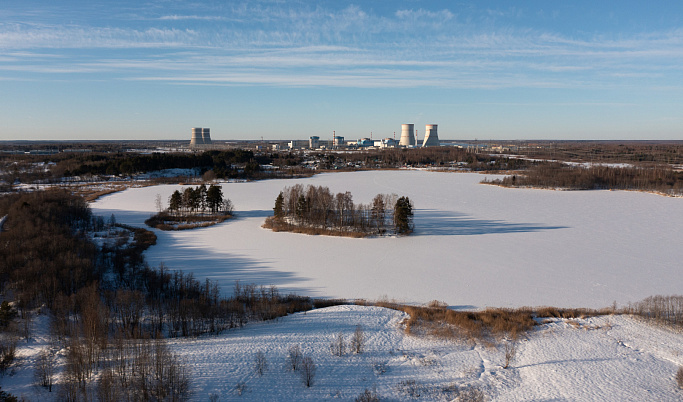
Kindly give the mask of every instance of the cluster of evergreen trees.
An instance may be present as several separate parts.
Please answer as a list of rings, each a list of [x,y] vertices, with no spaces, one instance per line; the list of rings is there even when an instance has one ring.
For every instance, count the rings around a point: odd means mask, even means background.
[[[177,190],[170,196],[169,201],[168,211],[172,214],[176,216],[183,214],[205,213],[209,210],[212,214],[221,213],[231,214],[233,210],[232,202],[223,195],[221,186],[211,184],[207,189],[205,184],[195,187],[187,187],[182,192]]]
[[[276,198],[274,209],[274,215],[265,225],[280,230],[291,228],[308,228],[314,230],[368,234],[383,234],[390,230],[400,234],[409,234],[412,230],[413,205],[408,197],[399,197],[394,194],[379,194],[375,196],[370,204],[354,204],[351,192],[332,194],[328,187],[298,184],[291,187],[286,187]]]

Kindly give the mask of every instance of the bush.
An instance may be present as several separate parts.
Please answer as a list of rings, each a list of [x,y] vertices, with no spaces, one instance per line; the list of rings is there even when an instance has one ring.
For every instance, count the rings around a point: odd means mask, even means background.
[[[267,370],[268,365],[267,360],[265,355],[262,351],[258,351],[255,357],[254,366],[255,372],[260,376],[262,376]]]
[[[344,355],[346,350],[346,346],[342,332],[340,332],[335,339],[331,342],[330,347],[331,353],[336,356],[342,356]]]
[[[350,344],[350,348],[354,354],[362,354],[365,342],[365,335],[361,324],[357,325],[352,337]]]
[[[416,381],[411,379],[412,380],[404,380],[399,383],[397,387],[399,393],[406,396],[410,398],[419,398],[421,395],[423,386]]]
[[[380,400],[379,394],[375,390],[371,390],[366,388],[356,399],[355,397],[355,402],[379,402]]]
[[[516,356],[516,343],[514,342],[509,342],[504,344],[504,352],[505,362],[503,368],[506,369],[512,364]]]
[[[683,366],[680,366],[678,369],[676,376],[676,380],[679,387],[679,388],[683,389]]]

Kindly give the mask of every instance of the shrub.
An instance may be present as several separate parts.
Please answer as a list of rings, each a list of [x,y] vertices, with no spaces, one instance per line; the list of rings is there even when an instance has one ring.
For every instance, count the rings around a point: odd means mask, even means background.
[[[459,394],[455,401],[462,402],[485,402],[485,396],[483,392],[480,388],[474,387],[468,387],[463,389],[459,390]]]
[[[356,399],[355,397],[355,402],[379,402],[380,400],[379,394],[375,390],[371,390],[366,388]]]
[[[350,347],[353,352],[357,354],[362,354],[365,343],[365,335],[362,327],[359,323],[355,329],[350,343]]]
[[[676,380],[679,387],[679,388],[683,389],[683,366],[680,366],[678,369],[676,376]]]
[[[504,352],[505,362],[503,368],[505,369],[509,367],[513,362],[516,356],[516,342],[509,342],[504,344]]]
[[[410,398],[419,398],[421,395],[423,386],[416,381],[411,379],[412,380],[403,380],[398,384],[397,388],[399,393],[406,396]]]
[[[262,376],[267,370],[268,365],[267,360],[265,355],[262,351],[258,351],[255,357],[254,366],[255,372],[260,376]]]

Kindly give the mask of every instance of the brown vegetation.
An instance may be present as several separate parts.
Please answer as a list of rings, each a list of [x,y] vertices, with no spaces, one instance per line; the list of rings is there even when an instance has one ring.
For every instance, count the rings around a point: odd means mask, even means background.
[[[664,296],[658,295],[656,296],[651,296],[639,302],[630,305],[623,310],[627,313],[634,314],[652,320],[663,323],[680,327],[683,326],[683,296],[679,295]]]
[[[595,189],[628,190],[650,191],[672,196],[683,196],[683,172],[677,171],[669,167],[655,167],[651,168],[595,166],[587,167],[566,165],[559,163],[542,163],[534,167],[517,174],[500,179],[485,181],[481,183],[499,185],[507,187],[530,187],[554,189],[588,190]]]
[[[491,337],[500,339],[506,337],[514,340],[528,333],[536,324],[535,318],[549,317],[570,318],[581,318],[614,313],[611,309],[596,310],[588,309],[560,309],[552,307],[543,307],[536,309],[525,307],[515,309],[497,308],[490,308],[480,311],[458,311],[449,309],[443,303],[432,301],[430,307],[414,306],[379,301],[376,305],[402,311],[408,314],[409,318],[404,322],[406,333],[432,335],[445,338],[473,339],[485,339]]]

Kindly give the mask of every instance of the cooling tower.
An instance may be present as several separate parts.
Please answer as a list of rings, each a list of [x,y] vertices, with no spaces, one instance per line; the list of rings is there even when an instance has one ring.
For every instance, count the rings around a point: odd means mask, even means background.
[[[203,144],[208,145],[209,145],[213,142],[211,142],[210,133],[210,129],[208,128],[203,128],[202,130],[202,134]]]
[[[415,146],[416,142],[414,132],[414,124],[402,124],[402,130],[400,139],[399,146]]]
[[[422,147],[434,146],[440,146],[440,143],[438,137],[437,131],[437,127],[436,123],[431,125],[426,125],[425,130],[425,134],[424,141]]]
[[[203,129],[201,128],[192,128],[192,137],[191,139],[190,146],[195,146],[202,145],[204,144],[203,135]]]

